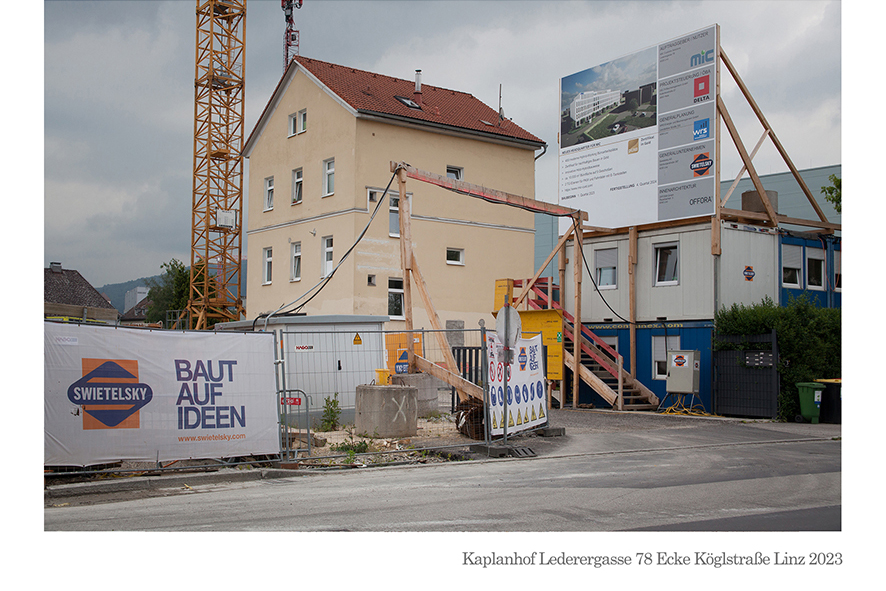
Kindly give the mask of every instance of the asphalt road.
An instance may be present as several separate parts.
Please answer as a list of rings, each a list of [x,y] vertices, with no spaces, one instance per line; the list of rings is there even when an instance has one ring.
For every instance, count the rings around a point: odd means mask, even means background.
[[[350,470],[279,478],[279,470],[258,481],[236,482],[221,480],[183,486],[178,479],[160,496],[123,492],[95,504],[84,498],[50,499],[44,511],[45,531],[106,531],[491,532],[716,531],[838,531],[841,527],[841,446],[839,425],[806,425],[584,411],[558,411],[551,414],[551,424],[566,427],[566,436],[554,438],[526,437],[512,439],[514,445],[529,447],[539,455],[532,458],[480,459],[464,462]]]

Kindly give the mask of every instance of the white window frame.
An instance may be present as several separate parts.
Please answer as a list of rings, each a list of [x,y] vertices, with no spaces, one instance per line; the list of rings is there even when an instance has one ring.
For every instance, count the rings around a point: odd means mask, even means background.
[[[301,246],[301,242],[291,242],[290,273],[290,281],[297,282],[301,280],[301,271],[302,273],[301,265],[302,259]]]
[[[289,115],[289,137],[300,134],[306,131],[306,109],[302,109],[296,113]]]
[[[826,289],[827,275],[825,252],[823,249],[805,247],[805,253],[806,265],[805,265],[807,289],[817,291],[823,291]],[[814,285],[811,280],[813,275],[812,270],[813,263],[820,265],[820,271],[821,285]]]
[[[680,341],[680,335],[667,335],[667,339],[665,342],[665,335],[652,335],[652,379],[657,380],[667,380],[667,350],[681,350]],[[663,367],[664,373],[659,372]]]
[[[785,288],[802,289],[804,283],[803,270],[803,247],[799,245],[786,244],[782,244],[782,263],[781,286]],[[790,283],[785,280],[785,271],[788,269],[795,270],[797,277],[797,283]]]
[[[334,259],[334,245],[333,236],[324,236],[322,240],[321,277],[324,278],[329,276],[335,268]]]
[[[268,285],[272,283],[272,271],[273,247],[265,247],[262,252],[263,253],[262,260],[263,264],[262,271],[262,279],[263,285]]]
[[[405,300],[403,278],[388,277],[388,305],[387,310],[389,318],[393,320],[401,320],[405,319]],[[403,313],[399,315],[391,313],[391,297],[394,296],[398,298],[400,302],[400,308]],[[399,287],[392,286],[392,282],[399,282]]]
[[[832,276],[834,283],[834,292],[842,292],[842,281],[841,250],[834,250],[834,268]]]
[[[274,205],[274,178],[275,177],[271,176],[264,179],[265,184],[264,199],[264,211],[269,211],[273,209]]]
[[[292,186],[291,205],[296,205],[302,203],[304,194],[303,185],[304,177],[303,172],[303,168],[298,168],[292,170]]]
[[[399,215],[399,196],[394,194],[389,194],[389,229],[388,233],[389,237],[396,238],[400,238]]]
[[[322,164],[323,184],[322,186],[323,190],[323,197],[327,197],[334,194],[335,176],[335,158],[329,158],[331,159],[324,160]]]
[[[450,247],[446,247],[446,265],[465,266],[465,254],[464,249]],[[454,260],[450,260],[450,253],[455,254],[457,258]]]
[[[679,285],[680,269],[680,253],[679,242],[662,242],[653,245],[653,259],[654,263],[653,270],[653,286],[674,286]],[[659,280],[659,270],[661,263],[660,259],[662,252],[667,249],[673,249],[676,255],[676,261],[674,264],[674,278]]]
[[[617,289],[618,285],[618,248],[616,247],[594,249],[594,260],[595,264],[594,269],[595,276],[594,280],[598,289],[605,290],[610,290]],[[603,283],[604,276],[603,271],[607,269],[612,269],[612,283]]]
[[[446,176],[455,180],[461,181],[464,180],[464,171],[463,167],[459,167],[450,165],[446,165]]]

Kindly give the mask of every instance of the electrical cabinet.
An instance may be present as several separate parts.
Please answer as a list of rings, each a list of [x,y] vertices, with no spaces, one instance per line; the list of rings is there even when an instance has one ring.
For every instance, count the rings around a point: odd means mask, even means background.
[[[694,394],[699,392],[700,374],[700,351],[696,350],[667,350],[668,368],[666,382],[666,392],[671,393],[689,393]]]

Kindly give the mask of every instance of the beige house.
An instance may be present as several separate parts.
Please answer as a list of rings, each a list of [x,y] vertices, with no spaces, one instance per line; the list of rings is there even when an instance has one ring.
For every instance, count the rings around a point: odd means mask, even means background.
[[[421,84],[419,71],[414,80],[404,80],[297,56],[282,77],[243,149],[249,166],[247,252],[247,319],[282,309],[314,315],[390,315],[390,329],[403,328],[403,291],[397,211],[398,183],[394,179],[384,200],[384,189],[392,179],[391,162],[405,162],[416,168],[517,195],[534,198],[534,158],[545,143],[467,93]],[[410,179],[405,188],[411,199],[413,248],[442,323],[463,320],[465,328],[476,328],[479,318],[491,323],[495,279],[534,275],[534,215],[528,211],[490,203]],[[420,298],[413,296],[414,327],[431,327]],[[334,271],[334,275],[315,298],[313,288]],[[356,243],[377,207],[378,211],[361,242]],[[341,266],[338,262],[357,243]]]

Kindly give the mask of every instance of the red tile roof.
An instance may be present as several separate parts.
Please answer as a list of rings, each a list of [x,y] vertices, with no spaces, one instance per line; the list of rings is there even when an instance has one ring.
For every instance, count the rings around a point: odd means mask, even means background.
[[[293,68],[295,62],[309,72],[331,91],[358,112],[410,120],[415,122],[460,129],[487,135],[537,144],[540,148],[545,142],[508,119],[500,120],[498,112],[471,95],[463,92],[422,84],[422,109],[411,108],[396,98],[398,96],[414,100],[415,81],[400,79],[296,55],[289,67]]]

